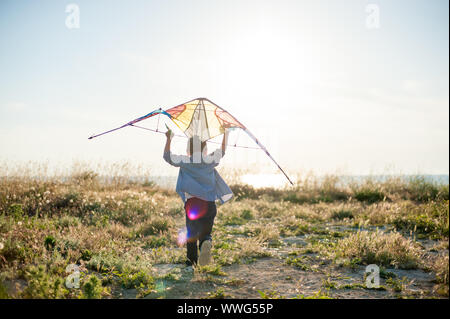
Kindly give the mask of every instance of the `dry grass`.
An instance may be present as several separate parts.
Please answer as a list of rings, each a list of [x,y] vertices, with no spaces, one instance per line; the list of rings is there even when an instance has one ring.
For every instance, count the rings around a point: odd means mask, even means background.
[[[144,178],[140,180],[126,178],[133,175],[134,168],[118,165],[111,168],[112,176],[108,179],[102,178],[102,171],[95,168],[85,170],[82,165],[75,167],[72,174],[49,173],[48,168],[44,166],[18,169],[3,168],[0,180],[0,297],[35,298],[112,298],[118,289],[135,288],[143,296],[153,289],[157,275],[153,265],[172,263],[182,264],[185,260],[185,250],[177,245],[177,233],[184,225],[183,205],[175,192],[158,187]],[[229,203],[219,206],[213,234],[215,268],[209,271],[208,276],[226,265],[251,263],[259,258],[273,256],[271,249],[279,247],[299,252],[283,242],[287,236],[308,241],[308,249],[331,261],[345,259],[344,266],[375,263],[388,267],[429,269],[436,274],[436,279],[448,293],[448,245],[435,245],[433,249],[439,253],[438,258],[422,258],[431,252],[418,243],[418,239],[444,242],[448,241],[448,185],[437,185],[418,179],[408,181],[392,179],[382,183],[371,181],[343,185],[338,177],[330,176],[320,179],[305,175],[293,189],[257,189],[244,185],[234,184],[235,198]],[[81,290],[66,289],[63,283],[68,274],[64,271],[69,264],[78,264],[84,275]],[[7,288],[9,282],[24,282],[23,286],[15,292]],[[374,226],[383,227],[383,231],[370,228]]]
[[[335,258],[343,258],[358,259],[360,263],[369,264],[375,264],[390,267],[395,267],[403,269],[415,269],[421,267],[421,262],[422,254],[420,249],[416,243],[396,232],[386,234],[377,230],[376,232],[360,231],[338,241],[334,250]]]

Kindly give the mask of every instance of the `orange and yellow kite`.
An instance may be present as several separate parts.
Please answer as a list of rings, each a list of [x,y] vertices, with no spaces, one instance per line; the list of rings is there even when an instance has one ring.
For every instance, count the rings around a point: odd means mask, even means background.
[[[291,184],[294,185],[288,176],[267,150],[253,134],[242,124],[228,112],[211,101],[206,98],[198,98],[165,110],[158,109],[114,129],[89,137],[91,139],[120,129],[129,126],[136,127],[153,131],[160,132],[159,130],[154,130],[136,125],[136,123],[160,114],[168,116],[187,137],[191,137],[195,136],[199,137],[202,142],[206,141],[225,133],[226,129],[238,128],[243,130],[255,141],[259,148],[263,150],[277,166],[286,177]]]

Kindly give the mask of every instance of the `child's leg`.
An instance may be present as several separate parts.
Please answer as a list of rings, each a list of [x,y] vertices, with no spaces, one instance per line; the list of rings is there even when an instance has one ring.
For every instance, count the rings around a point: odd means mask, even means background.
[[[211,240],[211,234],[214,221],[216,214],[216,206],[214,202],[207,202],[208,206],[206,214],[202,217],[198,219],[191,220],[186,209],[186,204],[185,207],[186,222],[187,234],[187,257],[189,262],[193,264],[198,263],[198,256],[197,239],[200,243],[200,249],[202,244],[206,240]]]
[[[186,213],[186,227],[187,235],[186,242],[187,254],[187,258],[189,263],[193,264],[197,263],[198,259],[198,251],[197,244],[199,228],[198,221],[189,219],[187,212]]]
[[[216,215],[216,207],[214,202],[208,202],[208,211],[205,217],[199,220],[201,223],[201,232],[199,237],[200,247],[200,255],[198,259],[198,263],[202,266],[209,264],[211,260],[211,250],[212,246],[211,235],[214,219]]]
[[[206,215],[202,218],[198,220],[200,223],[200,230],[199,237],[200,249],[203,242],[203,241],[212,239],[211,234],[214,222],[215,217],[217,212],[216,206],[214,202],[208,202],[208,211]]]
[[[193,241],[195,242],[187,242],[187,254],[188,264],[196,264],[198,260],[198,255],[197,240]]]

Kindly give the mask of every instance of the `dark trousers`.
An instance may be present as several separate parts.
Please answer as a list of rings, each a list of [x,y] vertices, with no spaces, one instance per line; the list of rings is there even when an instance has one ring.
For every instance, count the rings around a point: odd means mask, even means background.
[[[198,257],[198,249],[197,245],[199,241],[199,248],[205,240],[211,240],[211,234],[214,221],[217,211],[215,202],[207,202],[207,211],[205,215],[200,218],[193,220],[190,219],[187,213],[185,204],[186,225],[187,231],[187,258],[190,263],[197,263]]]

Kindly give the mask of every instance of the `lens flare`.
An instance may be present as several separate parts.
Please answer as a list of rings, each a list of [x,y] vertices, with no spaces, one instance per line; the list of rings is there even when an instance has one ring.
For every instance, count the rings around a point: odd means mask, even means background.
[[[190,220],[195,220],[200,218],[206,215],[208,208],[208,203],[205,201],[195,197],[193,197],[188,200],[185,207],[187,215]]]
[[[178,232],[178,236],[177,241],[178,245],[180,246],[184,245],[187,241],[187,230],[185,227]]]
[[[155,286],[155,291],[156,289],[157,293],[164,293],[166,288],[164,282],[162,281],[158,281]]]

